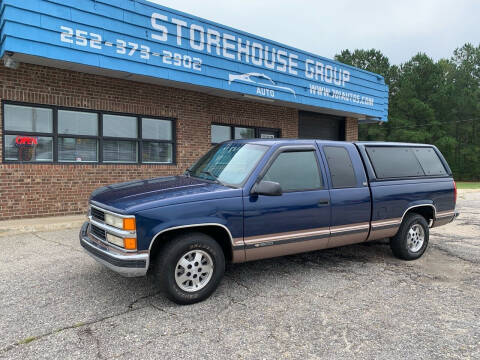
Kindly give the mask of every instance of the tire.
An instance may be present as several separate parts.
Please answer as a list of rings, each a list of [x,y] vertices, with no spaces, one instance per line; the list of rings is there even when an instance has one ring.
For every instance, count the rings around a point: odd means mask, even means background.
[[[225,258],[221,246],[212,238],[205,234],[196,232],[194,233],[188,233],[177,236],[170,240],[160,251],[157,257],[154,269],[154,275],[160,285],[161,289],[169,299],[178,304],[183,305],[193,304],[207,299],[217,288],[224,274],[225,268]]]
[[[390,246],[393,253],[397,258],[409,261],[418,259],[425,253],[429,240],[429,228],[426,219],[420,215],[415,213],[411,213],[406,215],[402,223],[398,232],[394,237],[390,239]]]

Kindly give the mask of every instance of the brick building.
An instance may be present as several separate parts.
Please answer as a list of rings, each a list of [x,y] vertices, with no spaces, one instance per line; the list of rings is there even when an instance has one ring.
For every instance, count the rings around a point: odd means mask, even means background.
[[[2,0],[2,37],[0,79],[1,120],[0,132],[0,220],[81,213],[85,211],[89,195],[94,189],[108,184],[136,179],[181,174],[215,143],[234,138],[275,137],[357,140],[359,121],[386,121],[388,90],[380,76],[328,60],[260,38],[141,0],[52,1],[36,0],[23,3]],[[135,33],[136,28],[146,32],[142,38]]]

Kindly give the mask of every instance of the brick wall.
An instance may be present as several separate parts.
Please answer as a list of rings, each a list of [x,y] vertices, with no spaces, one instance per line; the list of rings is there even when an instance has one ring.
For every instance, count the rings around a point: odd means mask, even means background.
[[[354,118],[346,118],[345,125],[345,137],[346,141],[358,141],[358,120]]]
[[[146,115],[172,117],[177,119],[177,165],[94,165],[0,164],[0,220],[28,217],[74,214],[85,212],[89,195],[95,188],[116,182],[182,173],[194,161],[210,148],[210,124],[213,122],[281,129],[283,137],[298,137],[298,111],[294,109],[266,104],[222,98],[195,92],[57,69],[33,65],[21,64],[20,68],[16,70],[0,67],[0,99],[5,100]],[[3,137],[0,143],[0,152],[3,151]]]

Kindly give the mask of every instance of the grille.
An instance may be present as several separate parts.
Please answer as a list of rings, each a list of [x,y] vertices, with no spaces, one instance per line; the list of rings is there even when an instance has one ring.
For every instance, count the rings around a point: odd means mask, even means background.
[[[106,240],[106,234],[105,230],[102,229],[95,226],[96,225],[91,225],[91,231],[90,229],[91,234],[92,234],[102,240]]]
[[[93,218],[102,222],[106,221],[105,220],[105,214],[104,212],[93,207],[91,207],[91,214]]]

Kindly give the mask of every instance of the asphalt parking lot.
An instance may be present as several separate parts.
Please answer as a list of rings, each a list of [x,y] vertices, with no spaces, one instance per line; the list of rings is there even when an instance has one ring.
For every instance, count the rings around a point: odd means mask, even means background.
[[[212,358],[217,359],[341,358],[426,359],[480,359],[480,192],[460,193],[458,208],[462,214],[454,224],[432,230],[429,249],[423,258],[415,262],[404,262],[393,258],[387,243],[383,241],[252,263],[230,266],[220,287],[212,298],[202,303],[186,307],[179,307],[158,294],[152,279],[125,279],[105,269],[85,254],[78,243],[77,230],[67,230],[0,237],[0,359],[53,358],[106,359]]]

